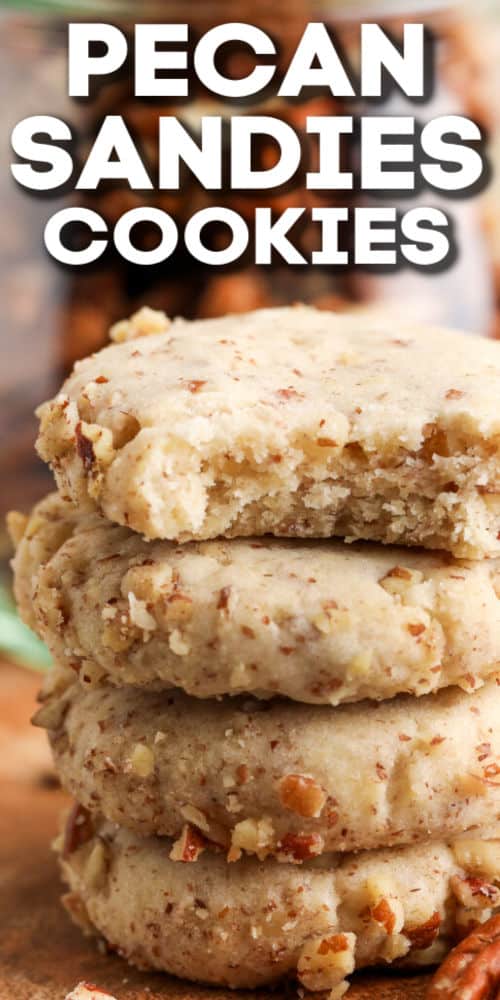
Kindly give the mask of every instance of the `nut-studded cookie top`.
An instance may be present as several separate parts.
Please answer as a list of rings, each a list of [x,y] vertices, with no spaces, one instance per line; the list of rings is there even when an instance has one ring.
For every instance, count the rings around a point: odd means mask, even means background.
[[[110,519],[152,538],[203,539],[224,535],[344,536],[446,549],[470,557],[500,554],[500,413],[500,344],[484,340],[479,351],[477,341],[459,333],[408,326],[378,313],[334,314],[299,306],[189,323],[145,311],[114,332],[122,341],[79,363],[57,397],[40,408],[41,427],[38,446],[41,456],[51,463],[63,492],[81,501],[92,498]]]
[[[263,696],[284,695],[303,702],[334,705],[363,698],[384,699],[405,692],[421,695],[454,684],[471,691],[500,670],[500,561],[458,562],[443,554],[368,545],[345,546],[341,542],[269,539],[224,540],[178,546],[166,541],[150,542],[94,513],[86,516],[54,494],[39,503],[28,520],[14,517],[11,524],[19,547],[14,561],[16,597],[25,620],[40,633],[58,661],[70,664],[85,684],[106,676],[119,685],[178,687],[199,698],[248,692]]]
[[[169,859],[169,841],[162,838],[147,839],[98,820],[85,837],[71,835],[85,822],[85,812],[75,812],[62,845],[62,872],[71,889],[65,901],[72,916],[88,931],[93,926],[134,964],[164,970],[185,978],[234,987],[256,987],[294,976],[310,991],[334,990],[333,996],[340,998],[348,987],[344,978],[358,968],[395,962],[433,966],[443,958],[452,943],[473,924],[488,918],[499,906],[499,843],[495,829],[490,834],[477,831],[472,839],[427,844],[408,848],[323,858],[300,867],[247,858],[228,866],[223,856],[205,852],[194,865]]]
[[[99,686],[87,691],[71,680],[70,687],[50,694],[35,719],[49,730],[57,770],[63,784],[85,807],[143,835],[161,834],[176,837],[175,856],[183,857],[192,845],[192,832],[199,848],[221,849],[232,862],[246,852],[263,859],[273,855],[283,862],[298,863],[327,852],[370,849],[454,837],[500,818],[500,734],[497,723],[500,712],[500,688],[491,683],[472,696],[452,689],[419,700],[403,696],[378,705],[367,703],[336,708],[307,706],[282,700],[263,702],[248,697],[205,701],[192,699],[180,692],[148,692]]]

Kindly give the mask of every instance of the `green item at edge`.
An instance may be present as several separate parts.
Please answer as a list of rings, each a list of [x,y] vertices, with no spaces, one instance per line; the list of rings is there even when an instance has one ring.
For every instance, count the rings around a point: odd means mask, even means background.
[[[50,655],[46,647],[20,619],[17,613],[15,606],[5,585],[0,584],[0,654],[20,662],[25,665],[37,670],[43,671],[49,669],[52,663]]]

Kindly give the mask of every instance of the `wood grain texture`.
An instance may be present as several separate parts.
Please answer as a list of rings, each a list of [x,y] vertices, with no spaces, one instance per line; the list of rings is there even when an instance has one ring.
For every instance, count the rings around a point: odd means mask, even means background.
[[[48,846],[57,829],[58,816],[65,803],[64,796],[51,779],[43,733],[29,729],[28,720],[33,710],[38,678],[18,668],[0,664],[0,754],[3,766],[0,771],[1,793],[0,828],[0,1000],[64,1000],[65,994],[80,980],[90,981],[107,990],[118,1000],[240,1000],[279,1000],[296,995],[293,987],[271,991],[247,991],[235,992],[197,987],[165,976],[144,974],[132,969],[116,956],[99,952],[94,941],[85,939],[71,924],[59,903],[60,887],[55,860]],[[370,976],[356,978],[348,1000],[424,1000],[428,977]],[[10,765],[12,777],[6,773]]]

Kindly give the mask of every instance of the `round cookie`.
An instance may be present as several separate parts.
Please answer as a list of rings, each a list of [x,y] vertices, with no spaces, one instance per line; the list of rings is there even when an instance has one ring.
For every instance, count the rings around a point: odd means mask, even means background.
[[[45,639],[57,661],[69,663],[85,683],[107,675],[116,684],[181,688],[200,699],[247,691],[264,697],[280,694],[302,702],[333,705],[365,698],[386,699],[404,691],[419,695],[455,684],[469,691],[500,669],[500,561],[456,562],[445,555],[365,545],[349,546],[337,542],[291,541],[273,539],[216,541],[178,546],[168,542],[147,542],[126,528],[116,527],[97,514],[84,515],[55,494],[41,501],[26,524],[11,521],[18,544],[14,563],[16,594],[23,618]]]
[[[485,338],[480,345],[463,333],[425,327],[375,309],[340,314],[298,306],[188,322],[145,309],[111,332],[121,341],[79,362],[56,397],[40,407],[39,455],[52,466],[61,492],[80,503],[95,502],[107,517],[146,536],[183,541],[272,534],[285,537],[343,537],[442,549],[464,558],[500,557],[500,462],[498,402],[500,391],[500,345]]]
[[[140,833],[180,837],[175,853],[181,850],[186,823],[226,850],[231,861],[245,851],[263,858],[272,853],[283,861],[297,861],[326,852],[368,849],[455,836],[465,830],[500,821],[500,688],[492,683],[470,697],[454,688],[416,701],[407,695],[386,703],[345,706],[335,709],[281,701],[265,702],[247,698],[209,702],[193,699],[180,692],[145,692],[130,688],[97,687],[87,691],[74,681],[67,690],[50,695],[35,720],[49,728],[56,768],[64,786],[87,808]]]
[[[63,875],[71,890],[64,900],[71,915],[89,933],[93,927],[134,965],[166,971],[177,976],[230,987],[256,987],[295,975],[310,990],[333,989],[339,998],[346,989],[345,977],[357,968],[394,962],[429,965],[441,960],[454,939],[472,924],[488,918],[499,905],[500,841],[464,840],[450,844],[434,843],[408,848],[331,857],[299,867],[247,858],[229,866],[223,856],[204,852],[195,864],[180,864],[169,859],[169,842],[159,838],[144,839],[119,827],[96,820],[95,831],[90,816],[77,806],[59,843]]]

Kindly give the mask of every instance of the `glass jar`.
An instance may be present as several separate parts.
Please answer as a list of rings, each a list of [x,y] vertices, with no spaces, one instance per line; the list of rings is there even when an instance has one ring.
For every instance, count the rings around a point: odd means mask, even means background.
[[[159,115],[170,112],[193,122],[207,109],[207,96],[199,93],[191,103],[172,105],[134,98],[132,78],[126,76],[103,85],[93,99],[73,101],[67,97],[67,25],[69,20],[99,18],[126,26],[139,18],[137,3],[83,1],[79,3],[0,3],[0,83],[4,104],[0,190],[4,220],[0,235],[0,288],[4,312],[0,342],[1,515],[12,506],[26,508],[52,485],[50,476],[34,455],[35,405],[55,392],[75,360],[105,344],[109,325],[145,304],[176,314],[206,317],[300,300],[338,309],[359,302],[389,302],[428,319],[483,333],[493,328],[492,267],[478,201],[453,202],[452,209],[460,228],[461,256],[451,271],[430,277],[416,277],[409,272],[383,276],[279,265],[267,269],[244,264],[224,272],[194,263],[180,251],[161,267],[135,267],[112,255],[92,267],[68,269],[57,265],[43,249],[43,225],[58,207],[76,200],[74,194],[43,199],[17,187],[10,174],[9,133],[16,122],[31,114],[48,113],[65,119],[78,129],[80,151],[84,156],[105,114],[123,115],[141,148],[153,158]],[[493,102],[482,95],[480,74],[486,75],[480,55],[457,5],[408,0],[404,3],[336,3],[332,0],[274,0],[200,2],[196,0],[159,0],[140,4],[140,21],[187,21],[200,32],[217,23],[238,20],[260,25],[279,40],[283,60],[291,53],[308,20],[325,20],[338,34],[354,59],[359,21],[364,17],[384,23],[396,34],[404,19],[424,19],[440,37],[438,84],[434,100],[422,109],[423,118],[458,109],[491,124]],[[301,186],[259,196],[203,191],[193,183],[178,193],[131,191],[124,183],[104,183],[96,193],[79,193],[76,202],[94,208],[112,224],[123,211],[143,203],[157,205],[181,221],[200,206],[226,204],[244,215],[252,212],[256,204],[269,205],[278,213],[290,205],[314,205],[313,195]],[[268,102],[265,113],[282,117],[299,129],[307,115],[342,114],[342,103],[325,94],[296,103]],[[241,72],[245,57],[238,51],[229,54],[235,75]],[[353,198],[339,192],[320,204],[350,204]],[[383,113],[404,114],[404,101],[395,98]],[[274,151],[263,146],[259,154],[268,166]],[[307,246],[315,238],[306,228],[301,237]],[[154,237],[145,227],[142,236],[146,247]],[[226,106],[221,112],[227,117],[233,112]]]

